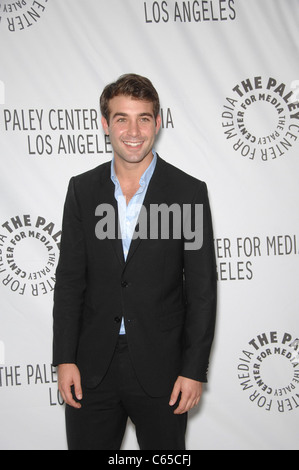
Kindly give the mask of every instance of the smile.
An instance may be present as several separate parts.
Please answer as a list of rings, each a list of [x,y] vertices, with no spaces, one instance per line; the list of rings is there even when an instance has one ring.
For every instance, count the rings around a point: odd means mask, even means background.
[[[123,143],[128,146],[133,147],[131,148],[136,148],[142,145],[144,143],[142,142],[130,142],[124,141]]]

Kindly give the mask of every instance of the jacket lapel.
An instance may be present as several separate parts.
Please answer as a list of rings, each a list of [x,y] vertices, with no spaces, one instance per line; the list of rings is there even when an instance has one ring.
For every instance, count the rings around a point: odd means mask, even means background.
[[[101,204],[108,204],[113,207],[115,216],[115,238],[109,238],[113,248],[120,263],[124,268],[125,264],[125,261],[123,252],[122,241],[120,234],[120,230],[119,223],[117,202],[114,195],[115,187],[111,179],[111,173],[110,168],[111,162],[109,162],[102,167],[103,171],[99,179],[96,180],[94,190],[93,189],[94,195],[95,208]]]
[[[150,218],[150,206],[153,204],[161,204],[162,202],[166,202],[164,189],[162,188],[167,184],[166,173],[166,163],[158,155],[156,167],[149,184],[145,198],[143,203],[147,216],[147,232],[149,236]],[[144,240],[137,235],[132,240],[126,262],[126,266],[129,263],[138,248],[140,244]],[[137,227],[139,222],[142,223],[140,215],[136,227]],[[134,235],[136,235],[136,231],[135,229]]]
[[[119,226],[119,222],[117,202],[114,195],[115,187],[111,179],[111,161],[101,166],[101,172],[100,177],[96,179],[93,190],[94,198],[94,209],[100,204],[108,204],[112,206],[115,214],[116,234],[114,239],[109,239],[122,267],[125,268],[132,258],[139,246],[142,240],[138,235],[132,239],[129,252],[126,261],[124,258],[120,227]],[[150,208],[151,204],[160,204],[166,202],[164,187],[167,183],[167,163],[158,156],[156,167],[149,184],[143,205],[147,215],[147,226],[149,231],[150,223]],[[141,222],[139,217],[137,224]]]

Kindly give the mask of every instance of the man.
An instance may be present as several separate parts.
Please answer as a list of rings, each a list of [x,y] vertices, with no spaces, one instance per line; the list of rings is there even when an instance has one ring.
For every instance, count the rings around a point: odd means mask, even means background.
[[[212,225],[206,185],[162,160],[152,148],[161,125],[159,97],[151,82],[146,78],[130,74],[107,86],[101,97],[102,125],[111,142],[114,152],[113,160],[77,177],[71,179],[65,205],[61,246],[54,300],[54,364],[58,366],[59,388],[66,405],[66,424],[69,449],[119,450],[129,416],[134,423],[140,450],[185,450],[185,434],[188,411],[199,403],[202,392],[202,383],[207,381],[207,371],[215,324],[216,296],[216,273]],[[157,228],[157,208],[170,209],[160,214],[160,232]],[[170,223],[172,210],[176,225]]]

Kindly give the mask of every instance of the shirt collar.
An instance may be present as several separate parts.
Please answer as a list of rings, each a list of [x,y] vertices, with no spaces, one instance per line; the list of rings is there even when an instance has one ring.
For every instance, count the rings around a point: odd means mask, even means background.
[[[153,149],[152,151],[153,155],[153,159],[152,161],[141,177],[139,182],[140,186],[148,185],[154,172],[156,166],[157,160],[157,154],[155,150]],[[111,179],[115,185],[119,184],[118,179],[115,173],[114,164],[114,157],[111,162]]]

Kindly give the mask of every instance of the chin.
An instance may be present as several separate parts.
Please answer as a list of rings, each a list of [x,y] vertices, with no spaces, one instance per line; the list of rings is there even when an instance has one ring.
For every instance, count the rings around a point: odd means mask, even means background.
[[[124,160],[129,163],[139,163],[143,161],[149,154],[148,152],[146,155],[141,154],[131,155],[125,155],[121,157]]]

